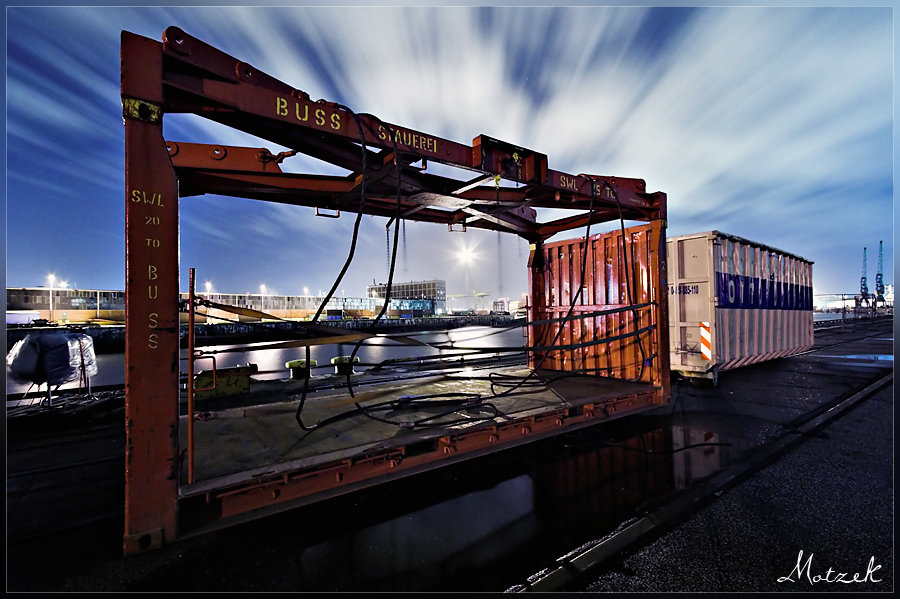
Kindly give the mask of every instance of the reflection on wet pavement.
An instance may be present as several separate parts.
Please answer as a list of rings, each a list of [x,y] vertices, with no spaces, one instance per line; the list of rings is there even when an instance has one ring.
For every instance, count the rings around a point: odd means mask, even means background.
[[[655,426],[624,436],[614,428],[601,425],[574,432],[487,460],[478,460],[390,485],[392,490],[357,497],[372,510],[381,509],[382,501],[411,500],[410,493],[429,503],[368,526],[357,527],[300,550],[297,561],[306,590],[336,591],[437,590],[486,591],[507,588],[548,565],[547,555],[561,555],[572,549],[613,532],[621,523],[646,512],[738,460],[754,445],[749,441],[724,437],[714,432],[673,425]],[[453,489],[479,487],[479,480],[491,486],[456,496]],[[498,473],[508,476],[495,483]],[[442,492],[448,494],[445,501],[438,500]]]

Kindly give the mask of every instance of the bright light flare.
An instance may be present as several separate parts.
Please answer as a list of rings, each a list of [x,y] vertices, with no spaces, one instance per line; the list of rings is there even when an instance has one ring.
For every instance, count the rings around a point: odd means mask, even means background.
[[[473,248],[464,246],[457,252],[457,256],[460,262],[466,265],[470,264],[477,258],[477,254],[475,253]]]

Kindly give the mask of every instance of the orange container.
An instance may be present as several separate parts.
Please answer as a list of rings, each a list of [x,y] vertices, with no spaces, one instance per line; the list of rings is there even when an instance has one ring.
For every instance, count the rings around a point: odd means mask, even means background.
[[[647,224],[625,229],[624,246],[622,231],[592,235],[586,244],[584,238],[548,243],[538,248],[533,245],[529,261],[529,283],[532,301],[529,311],[529,366],[536,370],[560,371],[646,383],[658,389],[657,403],[667,403],[669,396],[669,346],[668,339],[665,235],[662,221],[656,220]]]

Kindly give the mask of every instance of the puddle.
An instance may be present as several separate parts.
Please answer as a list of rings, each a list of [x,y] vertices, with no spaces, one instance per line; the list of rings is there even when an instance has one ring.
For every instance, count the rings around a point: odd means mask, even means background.
[[[859,360],[882,361],[893,361],[894,357],[890,354],[859,354],[855,355],[820,355],[817,357],[825,358],[838,359]]]

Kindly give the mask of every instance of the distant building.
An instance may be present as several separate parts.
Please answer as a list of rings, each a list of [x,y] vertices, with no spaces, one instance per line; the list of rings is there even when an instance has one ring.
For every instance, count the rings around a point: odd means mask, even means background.
[[[7,287],[7,313],[9,322],[11,313],[18,313],[14,319],[26,318],[28,322],[41,319],[51,322],[78,323],[104,321],[125,322],[125,291],[58,288],[51,289],[46,287],[16,288]],[[338,313],[344,318],[370,318],[380,313],[384,303],[384,296],[379,297],[371,292],[367,298],[333,297],[322,306],[323,297],[250,293],[213,293],[195,292],[198,298],[226,306],[258,310],[277,318],[292,319],[309,319],[322,307],[321,318],[332,318]],[[426,296],[440,297],[441,307],[445,304],[444,281],[434,281],[435,285],[411,283],[398,294],[392,290],[390,304],[384,315],[389,318],[408,318],[430,316],[443,313],[437,311],[438,300]],[[243,320],[256,318],[239,316],[222,309],[203,307],[199,312],[221,320]],[[182,292],[177,299],[186,301],[190,295]]]
[[[446,312],[446,283],[442,280],[431,280],[396,283],[391,283],[391,300],[430,300],[434,303],[434,314],[442,314]],[[366,297],[372,299],[385,299],[387,292],[387,284],[375,284],[367,286]]]
[[[495,313],[506,313],[510,312],[510,302],[509,298],[500,298],[493,301],[492,304],[492,311]]]
[[[39,311],[39,317],[49,321],[84,320],[93,318],[105,319],[125,313],[125,292],[120,290],[104,290],[53,288],[51,297],[51,289],[47,287],[33,287],[29,288],[7,288],[7,311]]]

